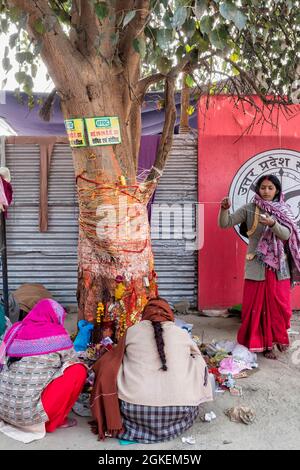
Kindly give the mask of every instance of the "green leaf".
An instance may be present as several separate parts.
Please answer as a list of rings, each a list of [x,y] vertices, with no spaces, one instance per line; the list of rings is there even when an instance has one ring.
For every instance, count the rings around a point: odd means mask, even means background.
[[[167,29],[162,29],[157,31],[157,41],[160,48],[164,50],[165,49],[168,47],[172,40],[172,35],[173,37],[172,31]]]
[[[34,48],[34,54],[35,56],[39,55],[41,51],[43,46],[43,42],[40,40],[39,40],[35,43]]]
[[[190,41],[190,43],[196,46],[200,52],[205,52],[209,47],[209,43],[197,29],[192,37]]]
[[[185,52],[185,47],[181,45],[176,49],[175,55],[176,54],[177,59],[179,60],[184,56]]]
[[[228,32],[227,29],[225,25],[222,25],[218,28],[214,29],[211,33],[209,37],[211,42],[217,49],[221,49],[221,50],[225,48],[228,36]]]
[[[101,20],[105,19],[108,15],[109,11],[107,4],[103,2],[101,2],[95,5],[95,10],[97,17]]]
[[[9,45],[11,49],[15,47],[16,45],[17,40],[19,36],[19,33],[14,33],[16,34],[12,34],[9,39]]]
[[[164,74],[167,74],[169,71],[172,65],[172,63],[168,58],[164,57],[159,57],[157,61],[157,66],[160,72]]]
[[[59,15],[59,20],[60,18],[61,22],[66,23],[70,23],[70,19],[71,19],[69,14],[68,12],[64,10],[60,10]],[[53,26],[54,25],[50,26],[50,29],[54,28],[53,27]],[[55,22],[55,17],[54,19],[54,24]]]
[[[4,70],[6,73],[7,74],[12,68],[12,66],[8,57],[6,57],[2,59],[2,66]]]
[[[26,73],[24,72],[20,71],[16,73],[15,72],[15,77],[16,81],[20,84],[24,83],[26,79]]]
[[[209,95],[213,96],[217,90],[216,84],[214,84],[210,87],[209,91]]]
[[[31,67],[31,75],[34,79],[36,77],[38,69],[37,64],[32,64]]]
[[[15,78],[16,80],[20,85],[23,84],[23,90],[28,94],[30,94],[32,91],[33,85],[33,81],[31,76],[26,74],[24,71],[20,71],[15,74]]]
[[[208,50],[209,48],[209,41],[208,41],[202,37],[200,37],[197,43],[198,48],[200,52],[204,52]]]
[[[6,58],[8,56],[9,52],[9,49],[6,45],[4,52],[4,57]]]
[[[135,38],[133,41],[133,46],[136,52],[139,53],[142,59],[145,57],[146,51],[146,43],[144,38],[140,37],[141,38]]]
[[[230,55],[230,59],[232,62],[236,62],[238,61],[240,57],[239,58],[239,54],[235,53],[233,53]]]
[[[213,21],[212,17],[208,16],[205,16],[201,19],[200,24],[200,28],[201,32],[205,34],[209,34],[212,30]]]
[[[239,30],[243,29],[245,27],[247,20],[247,18],[237,6],[230,2],[222,2],[220,5],[220,13],[223,17],[229,21],[232,21]]]
[[[194,13],[196,17],[196,18],[200,20],[203,15],[207,10],[208,6],[208,4],[207,0],[196,0],[195,2]]]
[[[30,91],[26,94],[30,95],[28,97],[28,105],[29,109],[33,109],[35,105],[35,102],[34,97],[32,93],[32,90],[28,90]]]
[[[191,88],[195,86],[196,84],[193,78],[189,75],[187,75],[185,79],[185,84],[186,82],[187,86]]]
[[[195,107],[191,105],[190,104],[186,110],[188,115],[191,116],[195,111]]]
[[[236,27],[240,30],[244,29],[246,25],[247,21],[247,17],[239,10],[235,15],[233,19],[233,21]]]
[[[46,28],[44,24],[43,23],[42,19],[39,18],[34,24],[34,29],[40,34],[44,34],[46,32]]]
[[[125,16],[123,22],[123,28],[125,28],[131,20],[135,17],[136,13],[136,10],[131,10],[133,11],[129,11]]]
[[[175,8],[177,8],[183,6],[190,6],[190,4],[194,1],[192,0],[175,0]],[[169,0],[169,4],[171,3]]]
[[[25,82],[25,84],[26,88],[30,89],[31,91],[33,87],[34,86],[32,78],[30,75],[26,75]]]
[[[176,9],[176,10],[173,17],[173,27],[176,29],[178,29],[182,26],[185,21],[187,17],[187,8],[183,6]]]
[[[2,18],[1,21],[1,32],[3,33],[7,33],[9,28],[8,21],[6,18]]]
[[[21,15],[18,21],[18,29],[20,32],[20,29],[26,29],[27,22],[28,20],[29,14],[22,11]]]
[[[173,17],[174,16],[170,15],[169,11],[166,11],[162,19],[163,25],[168,29],[172,29],[173,27]]]
[[[16,53],[15,57],[17,62],[22,63],[26,62],[31,64],[34,58],[33,54],[29,51],[23,51],[25,52],[20,52]]]
[[[8,13],[9,17],[13,23],[16,23],[20,18],[23,12],[22,11],[22,10],[17,7],[12,7],[11,9],[10,7]]]
[[[162,110],[165,106],[165,101],[164,99],[160,99],[156,101],[156,108],[158,111]]]
[[[185,22],[182,26],[182,30],[187,38],[191,38],[191,37],[194,33],[196,29],[196,24],[194,20],[190,18],[186,21]]]

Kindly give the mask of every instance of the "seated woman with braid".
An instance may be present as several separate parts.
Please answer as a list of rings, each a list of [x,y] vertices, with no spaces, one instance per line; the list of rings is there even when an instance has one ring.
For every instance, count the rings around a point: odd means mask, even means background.
[[[165,300],[158,298],[149,301],[144,310],[141,322],[129,328],[116,347],[98,360],[94,366],[95,382],[91,397],[91,408],[93,416],[92,429],[102,440],[107,436],[143,443],[154,443],[173,439],[191,427],[199,413],[199,404],[212,400],[212,391],[205,362],[199,350],[187,332],[175,325],[173,312]]]

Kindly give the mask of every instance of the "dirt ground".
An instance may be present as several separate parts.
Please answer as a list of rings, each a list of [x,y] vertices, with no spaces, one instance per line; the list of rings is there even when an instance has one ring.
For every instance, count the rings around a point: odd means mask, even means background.
[[[215,401],[203,405],[203,414],[213,410],[217,418],[210,422],[203,422],[199,417],[194,425],[184,436],[193,436],[197,444],[191,445],[182,443],[181,436],[171,441],[155,445],[135,444],[121,446],[117,440],[111,438],[101,443],[90,431],[87,423],[88,418],[78,418],[78,426],[71,428],[58,430],[52,434],[47,434],[44,439],[28,444],[23,444],[0,434],[0,449],[18,450],[25,449],[42,449],[49,450],[64,449],[77,450],[81,449],[106,450],[155,450],[159,449],[170,450],[197,450],[278,449],[299,449],[300,443],[300,335],[290,335],[291,345],[295,349],[280,355],[277,361],[273,361],[265,358],[259,353],[258,358],[259,369],[249,377],[238,380],[238,384],[242,386],[243,392],[243,397],[233,397],[227,391],[223,394],[217,394]],[[209,342],[213,340],[235,340],[240,321],[238,318],[210,318],[196,315],[178,316],[188,323],[194,323],[193,334],[201,337],[204,330],[204,341]],[[256,419],[252,424],[248,425],[231,422],[224,413],[226,409],[238,405],[252,406],[256,413]],[[292,330],[300,331],[300,313],[295,312],[292,323]],[[67,326],[70,331],[75,331],[76,315],[68,315]]]

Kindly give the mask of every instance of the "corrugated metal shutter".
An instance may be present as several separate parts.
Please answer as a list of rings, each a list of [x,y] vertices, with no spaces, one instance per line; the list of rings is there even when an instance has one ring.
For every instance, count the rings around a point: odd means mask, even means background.
[[[186,250],[186,240],[182,239],[154,239],[154,235],[158,237],[158,232],[162,233],[162,220],[158,229],[158,221],[154,210],[152,213],[152,241],[155,258],[155,268],[158,275],[160,295],[166,298],[172,303],[185,299],[187,299],[194,308],[197,304],[197,260],[196,251]],[[196,222],[195,215],[197,199],[197,141],[192,135],[175,135],[171,152],[168,159],[164,172],[159,184],[155,197],[155,204],[175,204],[177,207],[177,212],[179,217],[178,221],[181,221],[183,212],[183,204],[189,203],[193,210],[193,217],[191,223],[191,230],[194,232],[196,228]],[[187,227],[177,227],[177,231],[187,234]],[[176,232],[176,227],[174,227],[174,236]]]
[[[15,145],[7,144],[6,149],[6,165],[10,168],[14,193],[14,197],[7,221],[7,232],[9,288],[14,291],[20,284],[28,282],[32,283],[37,282],[42,284],[51,291],[57,300],[65,304],[76,304],[77,262],[77,234],[78,230],[77,215],[78,211],[76,197],[71,151],[67,145],[56,145],[52,157],[49,184],[49,226],[47,234],[39,232],[39,145]]]
[[[54,294],[56,298],[62,298],[64,303],[69,304],[76,304],[77,274],[77,254],[78,232],[78,207],[73,164],[71,151],[68,145],[61,144],[57,144],[54,148],[51,165],[48,200],[49,208],[49,232],[56,235],[49,244],[52,254],[52,261],[53,271],[56,271],[56,278],[49,280],[50,289]]]
[[[49,186],[49,227],[47,233],[39,233],[39,145],[18,145],[6,144],[6,165],[10,168],[14,192],[14,202],[10,209],[7,225],[8,264],[9,274],[9,288],[14,291],[21,283],[32,282],[40,282],[51,291],[57,300],[69,305],[76,304],[77,266],[78,208],[72,159],[70,148],[63,144],[56,144],[52,156]],[[194,307],[196,304],[197,282],[196,255],[194,251],[185,251],[185,240],[152,240],[161,295],[173,302],[187,298]],[[197,201],[197,148],[196,141],[192,136],[178,136],[174,137],[174,144],[167,165],[156,194],[155,203],[179,204]],[[193,228],[196,223],[193,218]]]

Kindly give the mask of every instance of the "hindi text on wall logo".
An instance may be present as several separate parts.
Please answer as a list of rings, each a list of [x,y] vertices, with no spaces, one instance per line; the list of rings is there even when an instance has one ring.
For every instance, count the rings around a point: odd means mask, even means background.
[[[258,154],[252,157],[242,165],[235,175],[230,186],[229,196],[232,202],[231,210],[235,211],[243,205],[249,203],[252,199],[255,193],[254,189],[257,181],[262,175],[272,174],[278,177],[281,183],[286,202],[290,205],[295,216],[297,225],[300,229],[300,153],[294,150],[284,149],[272,149]],[[238,225],[234,228],[238,234],[248,244],[248,240],[240,235]]]

